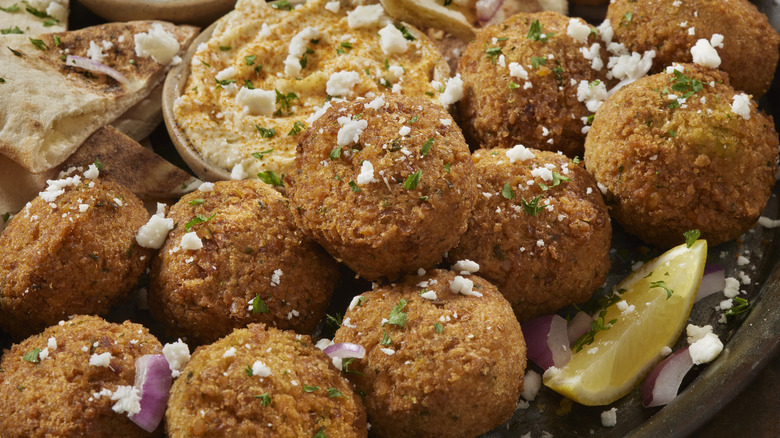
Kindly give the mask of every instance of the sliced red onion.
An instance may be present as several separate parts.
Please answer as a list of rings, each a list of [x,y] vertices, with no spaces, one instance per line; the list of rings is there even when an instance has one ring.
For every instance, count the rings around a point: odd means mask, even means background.
[[[681,383],[684,377],[693,366],[693,362],[689,350],[688,345],[672,353],[655,367],[644,381],[641,387],[641,394],[644,407],[648,407],[661,406],[667,404],[676,397]]]
[[[91,60],[93,59],[78,56],[68,55],[66,59],[66,64],[94,72],[105,74],[113,78],[122,85],[128,84],[128,79],[118,71],[101,63]]]
[[[478,19],[483,25],[491,20],[496,13],[504,2],[504,0],[478,0],[476,3],[476,10]]]
[[[585,312],[579,311],[569,322],[567,331],[569,343],[571,345],[584,334],[590,330],[590,325],[593,320],[593,318]]]
[[[337,343],[327,347],[323,351],[332,358],[354,358],[361,359],[365,357],[366,351],[364,347],[358,344],[350,343]]]
[[[522,324],[522,330],[525,338],[527,349],[527,358],[531,360],[541,367],[546,369],[551,366],[562,367],[568,363],[571,358],[571,352],[569,345],[566,320],[558,315],[548,315],[528,321]]]
[[[695,299],[696,302],[714,293],[723,291],[725,287],[725,270],[720,264],[712,264],[705,267],[703,277]]]
[[[134,386],[139,389],[141,411],[128,418],[147,432],[153,432],[159,425],[165,413],[172,380],[169,364],[162,354],[140,356],[136,361],[136,370]]]

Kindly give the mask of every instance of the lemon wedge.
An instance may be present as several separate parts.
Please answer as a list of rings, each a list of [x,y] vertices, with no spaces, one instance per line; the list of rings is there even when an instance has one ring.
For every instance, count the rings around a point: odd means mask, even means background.
[[[624,279],[615,289],[623,292],[601,314],[606,329],[591,331],[583,336],[592,336],[593,342],[583,346],[578,352],[575,347],[569,363],[561,368],[550,367],[544,374],[544,385],[580,404],[592,406],[609,404],[627,394],[662,358],[662,347],[671,347],[682,331],[692,308],[703,274],[707,253],[707,242],[699,239],[689,248],[684,244],[674,248],[647,263]]]

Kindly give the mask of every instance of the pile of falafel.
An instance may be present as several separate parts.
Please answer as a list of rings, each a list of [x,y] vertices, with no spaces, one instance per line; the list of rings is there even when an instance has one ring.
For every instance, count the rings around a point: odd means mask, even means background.
[[[610,268],[611,218],[646,243],[665,249],[684,241],[683,232],[696,229],[713,245],[735,239],[755,225],[770,196],[777,170],[778,138],[772,118],[762,113],[755,102],[768,90],[777,62],[780,37],[748,0],[730,2],[614,0],[601,27],[555,13],[521,13],[480,31],[464,50],[458,66],[464,97],[451,109],[422,98],[386,93],[335,103],[301,134],[293,171],[273,186],[256,179],[207,183],[169,207],[162,205],[150,219],[142,201],[90,162],[61,176],[11,220],[0,236],[0,329],[19,342],[4,352],[0,364],[0,426],[3,436],[148,436],[116,408],[108,394],[134,382],[136,358],[164,350],[159,340],[140,324],[108,322],[101,317],[144,290],[153,319],[165,328],[159,337],[184,339],[195,351],[187,364],[177,367],[164,422],[155,432],[173,437],[214,436],[366,437],[378,437],[483,435],[510,418],[522,393],[526,347],[520,323],[587,300],[604,282]],[[334,295],[345,293],[346,275],[367,280],[345,310],[333,340],[311,341]],[[362,348],[362,357],[332,357],[321,350],[332,344]],[[111,359],[106,367],[92,359],[105,351]]]

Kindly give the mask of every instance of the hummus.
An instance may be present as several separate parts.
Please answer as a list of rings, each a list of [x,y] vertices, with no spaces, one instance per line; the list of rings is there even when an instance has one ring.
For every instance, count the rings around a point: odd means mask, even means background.
[[[260,172],[286,173],[295,159],[298,135],[324,112],[332,101],[371,98],[383,93],[425,96],[445,106],[451,102],[451,91],[445,87],[449,70],[441,55],[425,35],[408,25],[393,23],[379,4],[348,7],[335,1],[312,0],[303,5],[293,6],[286,2],[265,3],[259,0],[240,0],[233,11],[218,21],[210,39],[198,47],[192,59],[190,75],[182,94],[174,103],[175,121],[188,138],[193,148],[207,161],[229,172],[234,180],[255,176]]]

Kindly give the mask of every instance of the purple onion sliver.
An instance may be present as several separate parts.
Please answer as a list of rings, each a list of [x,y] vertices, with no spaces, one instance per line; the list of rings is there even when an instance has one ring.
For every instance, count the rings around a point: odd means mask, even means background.
[[[590,330],[590,325],[593,319],[590,315],[580,310],[569,322],[567,331],[569,343],[570,346],[579,338]]]
[[[172,380],[171,374],[168,362],[162,354],[140,356],[136,361],[136,372],[134,385],[139,391],[141,397],[140,404],[141,408],[140,412],[130,417],[132,421],[147,432],[153,432],[159,425],[165,413]]]
[[[482,24],[489,22],[494,16],[501,6],[505,0],[478,0],[475,5],[478,19]]]
[[[648,376],[643,383],[640,390],[643,404],[644,407],[652,407],[666,405],[677,396],[678,391],[684,377],[693,366],[693,362],[687,346],[672,353],[655,367]]]
[[[332,358],[354,358],[361,359],[365,357],[365,348],[358,344],[350,343],[337,343],[327,347],[323,351]]]
[[[695,301],[697,302],[706,297],[715,293],[723,291],[725,287],[725,270],[721,265],[715,264],[705,266],[704,274],[702,278],[700,286],[696,296]]]
[[[524,322],[521,326],[527,349],[526,355],[528,359],[532,361],[544,369],[554,365],[553,355],[548,345],[548,336],[553,319],[556,315],[547,315],[528,321]]]
[[[73,66],[94,72],[103,73],[113,78],[119,83],[124,85],[129,82],[127,78],[118,71],[101,63],[91,60],[93,59],[78,56],[68,55],[65,62],[68,66]]]
[[[547,339],[547,345],[552,355],[554,367],[560,368],[566,365],[571,359],[572,353],[569,347],[569,341],[567,327],[567,321],[562,317],[558,315],[554,315],[552,319]]]

